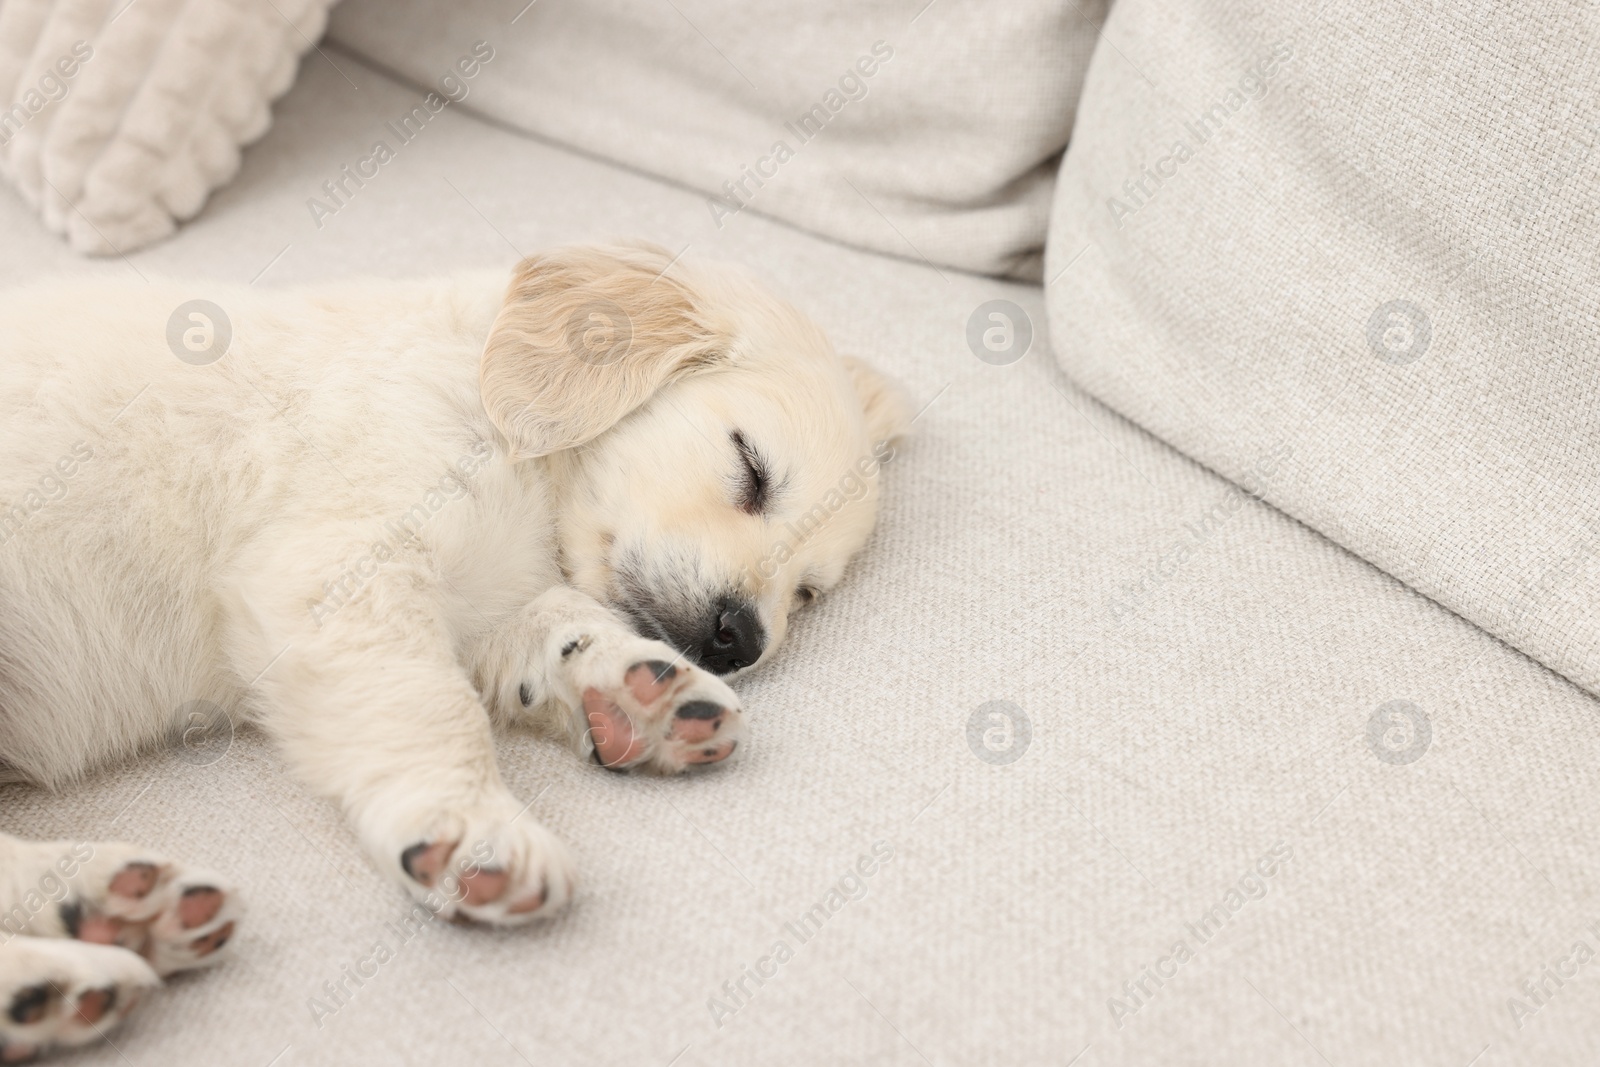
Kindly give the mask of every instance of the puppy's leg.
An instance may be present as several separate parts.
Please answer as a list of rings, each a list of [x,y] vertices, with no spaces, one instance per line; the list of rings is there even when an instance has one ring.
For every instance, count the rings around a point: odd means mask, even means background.
[[[638,767],[665,773],[676,773],[693,764],[717,763],[733,753],[744,733],[744,717],[736,695],[720,679],[692,665],[663,642],[642,637],[612,611],[572,588],[560,585],[539,596],[507,626],[499,629],[474,651],[474,675],[487,700],[507,719],[533,713],[604,767],[617,770]]]
[[[527,805],[511,794],[499,774],[488,713],[456,656],[455,642],[436,601],[437,582],[426,571],[395,560],[356,597],[312,629],[279,628],[272,640],[285,642],[275,658],[268,643],[250,653],[270,665],[256,683],[265,705],[258,713],[262,726],[276,739],[293,770],[314,789],[339,801],[373,860],[437,915],[512,924],[555,913],[573,893],[572,865],[565,847],[527,812]]]
[[[0,934],[0,1064],[25,1063],[56,1048],[82,1046],[99,1040],[133,1010],[143,993],[161,984],[154,970],[134,952],[113,946],[21,936],[5,938]]]
[[[219,962],[243,911],[241,901],[229,882],[216,874],[183,867],[139,846],[114,842],[35,842],[0,836],[0,937],[15,935],[70,939],[120,947],[139,954],[160,976]]]

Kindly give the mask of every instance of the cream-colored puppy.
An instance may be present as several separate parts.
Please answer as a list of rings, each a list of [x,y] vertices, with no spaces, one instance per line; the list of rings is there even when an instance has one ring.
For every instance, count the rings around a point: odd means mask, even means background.
[[[672,262],[660,248],[570,247],[523,261],[507,289],[502,275],[427,284],[372,283],[281,292],[172,285],[69,284],[0,296],[0,777],[60,786],[93,766],[175,740],[204,708],[260,724],[304,783],[340,803],[373,860],[438,914],[508,924],[551,914],[573,893],[569,855],[502,783],[491,728],[530,723],[608,768],[673,772],[730,756],[746,733],[738,698],[720,678],[759,664],[784,636],[792,609],[833,586],[874,525],[879,468],[907,417],[898,393],[865,366],[839,356],[814,324],[732,270]],[[0,1060],[92,1038],[161,973],[214,961],[239,912],[231,885],[130,845],[0,841]]]

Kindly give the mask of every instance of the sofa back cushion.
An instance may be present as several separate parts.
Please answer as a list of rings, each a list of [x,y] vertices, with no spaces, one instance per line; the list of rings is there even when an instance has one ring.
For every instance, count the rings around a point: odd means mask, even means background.
[[[1600,692],[1600,65],[1600,25],[1586,5],[1469,3],[1412,9],[1370,0],[1331,5],[1228,5],[1200,0],[1117,5],[1105,29],[1117,46],[1095,56],[1060,178],[1047,273],[1052,342],[1067,374],[1128,418],[1593,692]],[[1187,516],[1174,545],[1200,550],[1208,537],[1227,536],[1226,515]]]
[[[432,89],[481,40],[494,54],[459,104],[512,126],[690,186],[704,195],[698,221],[710,237],[752,210],[850,243],[939,265],[1016,276],[1037,276],[1059,156],[1069,137],[1077,96],[1102,17],[1101,0],[1072,4],[1033,0],[997,5],[981,0],[933,0],[926,6],[883,0],[718,4],[697,0],[541,0],[522,9],[499,0],[347,0],[335,13],[329,35],[342,46]]]

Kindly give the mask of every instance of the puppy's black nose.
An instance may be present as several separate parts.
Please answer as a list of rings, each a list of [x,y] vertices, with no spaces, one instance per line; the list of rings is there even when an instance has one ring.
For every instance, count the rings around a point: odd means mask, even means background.
[[[759,659],[765,647],[766,635],[757,610],[753,604],[738,598],[725,598],[714,606],[709,635],[702,643],[697,657],[703,667],[719,675],[725,675],[751,665]]]

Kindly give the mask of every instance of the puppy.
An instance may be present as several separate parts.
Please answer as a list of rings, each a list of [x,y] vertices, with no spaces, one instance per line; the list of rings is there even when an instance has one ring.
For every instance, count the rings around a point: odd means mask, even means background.
[[[574,893],[571,858],[501,781],[492,730],[530,724],[607,769],[672,773],[732,756],[747,733],[739,700],[723,680],[762,663],[784,637],[792,611],[833,587],[874,526],[881,466],[908,418],[900,393],[863,364],[837,355],[815,324],[730,269],[677,264],[655,246],[569,247],[523,261],[513,275],[424,284],[369,283],[294,292],[68,284],[0,296],[0,775],[58,788],[91,768],[177,739],[207,713],[259,724],[306,786],[337,801],[374,862],[439,916],[511,925],[555,913]],[[166,973],[215,961],[238,921],[238,896],[225,880],[130,845],[0,841],[0,1062],[93,1038]]]

